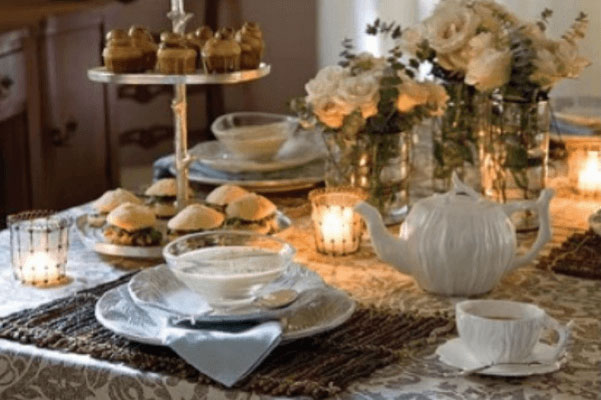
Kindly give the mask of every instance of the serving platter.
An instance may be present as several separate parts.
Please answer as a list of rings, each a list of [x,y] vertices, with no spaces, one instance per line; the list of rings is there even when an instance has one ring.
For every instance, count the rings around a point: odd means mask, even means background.
[[[270,72],[271,68],[269,64],[262,62],[257,69],[215,74],[209,74],[199,70],[193,74],[180,75],[170,74],[163,74],[156,72],[128,73],[115,73],[108,70],[104,67],[97,67],[89,69],[87,73],[89,79],[96,82],[118,84],[141,85],[171,85],[178,84],[195,85],[218,84],[233,84],[251,81],[267,76]]]
[[[163,248],[167,243],[166,239],[160,246],[149,246],[147,247],[118,245],[106,242],[103,233],[103,227],[95,227],[88,224],[87,214],[82,214],[75,219],[75,226],[79,236],[82,241],[87,248],[103,255],[142,259],[163,259],[162,252]],[[276,233],[284,230],[292,225],[292,220],[279,210],[276,213],[276,221],[277,229]],[[158,220],[156,228],[162,233],[164,238],[166,238],[167,224],[167,220]]]
[[[232,173],[216,170],[199,162],[194,162],[190,164],[189,177],[190,181],[202,184],[215,185],[231,184],[240,186],[252,191],[263,193],[271,193],[295,190],[311,187],[324,180],[325,165],[324,160],[319,159],[304,165],[294,168],[278,171],[266,172]],[[172,160],[169,166],[170,173],[175,174],[175,166]]]
[[[219,141],[207,141],[199,143],[190,150],[190,155],[199,162],[215,170],[234,173],[249,172],[270,172],[302,166],[315,160],[324,157],[326,153],[323,142],[315,132],[302,131],[286,142],[273,159],[269,160],[260,161],[241,159],[231,152]]]
[[[202,296],[190,289],[175,276],[166,264],[141,271],[130,280],[128,287],[130,296],[135,303],[141,306],[149,307],[166,312],[173,316],[183,320],[193,320],[199,322],[226,322],[255,321],[275,319],[311,302],[315,296],[319,296],[326,286],[321,277],[314,272],[299,264],[294,263],[290,265],[281,277],[261,289],[256,295],[273,292],[284,289],[292,289],[299,293],[299,298],[289,306],[273,310],[262,308],[252,304],[218,307],[212,308]]]
[[[165,313],[155,312],[151,308],[138,306],[130,296],[127,283],[108,291],[96,303],[95,314],[96,318],[104,327],[125,338],[136,342],[153,345],[162,345],[161,334],[162,327],[165,323]],[[310,302],[288,314],[283,315],[279,319],[283,327],[282,343],[287,343],[294,340],[322,333],[334,329],[348,320],[354,312],[356,306],[354,301],[342,291],[326,286],[322,294],[316,297]]]

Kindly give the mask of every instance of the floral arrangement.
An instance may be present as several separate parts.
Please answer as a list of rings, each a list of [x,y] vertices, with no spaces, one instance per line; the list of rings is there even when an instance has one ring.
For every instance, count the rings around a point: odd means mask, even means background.
[[[403,63],[401,48],[397,46],[390,50],[387,57],[376,57],[369,53],[354,54],[352,42],[348,39],[343,42],[342,60],[338,65],[328,66],[319,71],[317,75],[305,85],[306,97],[293,101],[292,108],[296,110],[306,125],[317,125],[326,131],[340,131],[351,136],[360,132],[379,133],[394,133],[409,130],[423,119],[436,115],[440,115],[444,112],[448,97],[443,87],[432,82],[421,82],[415,79],[416,73],[419,63],[414,58],[410,64]],[[394,23],[388,24],[376,20],[373,25],[368,25],[367,33],[389,35],[395,39],[399,39],[401,35],[400,27]]]
[[[491,0],[441,0],[430,17],[421,23],[405,30],[402,40],[402,46],[414,54],[422,61],[432,62],[434,75],[447,81],[453,80],[462,81],[482,92],[488,92],[498,89],[514,95],[544,97],[560,79],[577,77],[590,62],[578,54],[577,40],[584,37],[588,22],[586,14],[581,13],[567,32],[555,41],[544,34],[553,11],[546,9],[541,13],[540,21],[524,22],[504,7]]]
[[[359,187],[368,193],[370,202],[379,208],[385,219],[394,217],[408,202],[408,192],[412,128],[424,119],[443,114],[449,97],[442,85],[415,79],[420,62],[415,57],[404,63],[402,49],[397,45],[389,51],[386,57],[376,57],[368,53],[355,54],[353,44],[350,40],[344,40],[340,64],[325,67],[305,85],[306,96],[292,101],[292,108],[298,113],[303,124],[316,127],[321,131],[329,153],[326,163],[325,179],[328,186],[352,186]],[[387,24],[377,20],[366,28],[368,34],[389,36],[393,39],[400,39],[402,32],[400,26],[394,23]]]

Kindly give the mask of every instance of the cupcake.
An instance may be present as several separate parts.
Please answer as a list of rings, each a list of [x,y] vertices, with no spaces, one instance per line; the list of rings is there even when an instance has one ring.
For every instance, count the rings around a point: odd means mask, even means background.
[[[133,46],[141,50],[143,54],[142,61],[142,70],[153,70],[156,64],[157,54],[158,47],[148,29],[138,26],[132,26],[129,30],[129,36]]]
[[[102,54],[106,68],[110,71],[117,73],[128,73],[141,71],[142,65],[143,54],[141,50],[133,45],[129,37],[126,32],[120,29],[110,30],[106,37],[107,42]]]
[[[221,73],[237,71],[240,69],[240,60],[241,48],[234,38],[234,31],[230,28],[222,28],[216,33],[214,38],[208,40],[205,44],[202,50],[202,60],[206,73]]]
[[[158,62],[158,71],[164,74],[191,74],[195,72],[196,68],[196,51],[192,48],[186,45],[186,41],[181,35],[170,32],[163,32],[161,35],[161,43],[157,54]]]
[[[186,35],[186,39],[189,45],[195,49],[197,53],[197,65],[200,69],[202,66],[202,54],[201,56],[202,49],[205,44],[209,39],[213,38],[213,31],[210,27],[205,25],[199,28],[195,32],[191,32]]]
[[[241,48],[240,68],[245,69],[255,69],[259,67],[264,51],[265,45],[262,32],[258,24],[251,22],[246,22],[240,30],[236,34],[235,38]]]

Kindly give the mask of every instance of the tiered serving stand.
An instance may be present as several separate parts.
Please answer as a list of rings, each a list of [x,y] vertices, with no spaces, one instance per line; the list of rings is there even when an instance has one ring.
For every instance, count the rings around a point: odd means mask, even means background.
[[[153,72],[137,73],[127,73],[123,74],[110,72],[105,67],[99,67],[88,70],[88,78],[93,81],[104,83],[138,85],[174,85],[174,96],[171,107],[174,115],[174,129],[175,163],[177,186],[177,206],[180,210],[186,206],[188,199],[189,164],[193,161],[188,153],[187,126],[187,108],[186,85],[233,84],[251,81],[267,76],[270,72],[270,65],[261,63],[258,69],[252,70],[243,70],[230,73],[208,74],[198,70],[196,74],[180,75],[167,75]],[[184,12],[183,0],[171,0],[171,10],[166,16],[172,20],[173,32],[184,35],[186,23],[194,14]]]

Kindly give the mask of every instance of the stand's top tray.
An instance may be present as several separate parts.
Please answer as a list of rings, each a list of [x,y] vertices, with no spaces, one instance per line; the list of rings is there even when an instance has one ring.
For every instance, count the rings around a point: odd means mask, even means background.
[[[271,67],[269,64],[261,63],[258,69],[250,70],[243,70],[230,73],[212,74],[207,74],[203,72],[199,72],[194,74],[180,75],[170,75],[151,72],[137,73],[114,73],[109,71],[104,67],[97,67],[88,70],[88,78],[93,81],[106,83],[140,85],[183,84],[195,85],[212,84],[235,84],[255,80],[267,76],[270,72]]]

